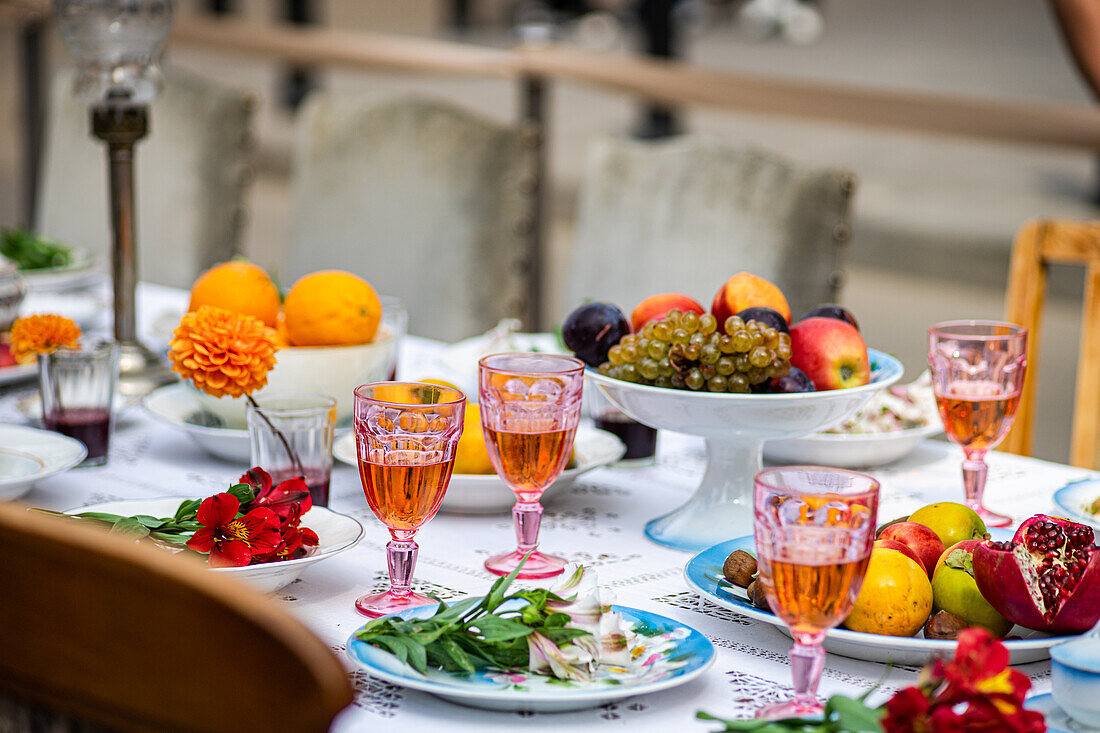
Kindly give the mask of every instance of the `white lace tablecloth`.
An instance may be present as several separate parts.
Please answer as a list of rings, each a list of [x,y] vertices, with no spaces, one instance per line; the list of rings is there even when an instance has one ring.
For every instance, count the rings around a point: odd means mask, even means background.
[[[342,651],[347,637],[365,621],[352,607],[357,596],[387,586],[384,547],[389,535],[367,508],[356,470],[338,462],[333,472],[331,508],[355,516],[367,527],[365,540],[355,549],[309,568],[300,580],[276,593],[279,601],[311,627],[346,662],[357,692],[355,702],[337,718],[334,731],[486,730],[549,729],[575,725],[577,729],[629,727],[636,731],[707,730],[708,724],[693,720],[697,709],[728,717],[745,717],[762,704],[789,696],[790,673],[786,656],[790,641],[779,631],[703,601],[687,590],[681,571],[689,555],[653,544],[642,533],[644,522],[685,502],[702,476],[705,460],[702,441],[662,432],[656,465],[634,469],[599,469],[583,476],[569,492],[558,496],[547,505],[541,532],[541,548],[597,568],[601,583],[614,589],[618,602],[675,618],[705,634],[717,646],[717,663],[699,679],[680,688],[583,711],[551,714],[492,712],[462,707],[370,678],[353,668]],[[68,509],[102,501],[167,496],[205,496],[224,489],[247,468],[207,456],[183,434],[155,422],[135,407],[119,416],[107,466],[75,470],[42,482],[22,501],[50,509]],[[421,530],[414,589],[449,599],[484,592],[493,578],[481,568],[484,558],[515,546],[510,514],[480,517],[439,514]],[[928,441],[903,461],[872,473],[882,481],[882,518],[898,517],[926,503],[960,498],[959,454],[944,443]],[[1066,483],[1090,474],[1082,469],[997,453],[989,458],[990,503],[1019,517],[1052,510],[1051,493]],[[858,695],[886,674],[885,665],[829,655],[819,692],[824,696],[839,693]],[[144,321],[150,321],[165,307],[178,307],[183,294],[149,289],[143,290]],[[403,373],[413,370],[431,355],[431,344],[410,338],[401,360]],[[892,668],[879,695],[887,694],[916,680],[914,668]],[[1036,692],[1049,692],[1049,662],[1019,667],[1032,678]],[[0,402],[0,422],[20,422],[10,396]]]

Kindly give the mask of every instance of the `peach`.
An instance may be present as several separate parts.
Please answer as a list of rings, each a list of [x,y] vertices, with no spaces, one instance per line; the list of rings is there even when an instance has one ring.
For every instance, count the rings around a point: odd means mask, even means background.
[[[632,312],[630,320],[632,332],[638,333],[644,325],[650,321],[663,318],[670,310],[677,309],[682,312],[693,311],[699,314],[705,314],[705,309],[697,301],[683,294],[671,292],[650,296],[639,303]]]
[[[822,317],[810,317],[791,326],[792,353],[791,364],[807,374],[818,391],[855,387],[867,384],[870,379],[870,364],[866,345],[858,330],[845,321]]]
[[[711,311],[720,326],[729,317],[751,307],[768,307],[778,311],[790,324],[791,312],[789,304],[780,289],[769,281],[747,272],[741,272],[732,276],[718,291],[712,304]]]
[[[921,559],[912,548],[905,544],[894,540],[886,540],[880,539],[874,541],[873,545],[876,550],[880,548],[896,550],[907,557],[914,561],[921,570],[927,573],[930,577],[932,573],[928,571]]]
[[[878,536],[880,540],[886,540],[895,541],[905,545],[918,555],[931,578],[937,562],[945,549],[944,545],[935,532],[926,526],[915,522],[902,522],[890,525],[882,530]]]

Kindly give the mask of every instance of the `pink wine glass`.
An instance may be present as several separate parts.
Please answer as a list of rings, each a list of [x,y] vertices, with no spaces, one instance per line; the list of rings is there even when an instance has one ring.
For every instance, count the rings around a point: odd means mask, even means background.
[[[368,504],[377,518],[389,529],[391,540],[387,545],[387,562],[390,579],[389,591],[361,596],[355,603],[358,612],[370,617],[377,617],[436,602],[410,589],[418,550],[414,538],[419,528],[436,514],[444,497],[452,472],[457,444],[463,428],[465,396],[456,389],[430,384],[385,382],[360,386],[355,390],[354,423],[360,476]]]
[[[1012,518],[984,507],[983,498],[988,468],[984,460],[986,453],[1001,442],[1011,427],[1018,405],[1026,372],[1027,330],[1015,324],[992,321],[953,321],[936,324],[929,329],[929,364],[935,398],[948,439],[962,447],[965,457],[962,467],[966,503],[982,517],[988,527],[1011,526]]]
[[[827,632],[848,615],[862,586],[873,544],[880,484],[872,477],[852,471],[814,466],[788,466],[765,469],[754,476],[754,533],[759,565],[759,577],[772,610],[786,623],[795,642],[789,650],[795,696],[790,701],[763,707],[755,715],[761,718],[795,718],[824,712],[816,694],[825,659],[822,642]]]
[[[560,574],[567,562],[562,558],[536,551],[542,510],[539,500],[544,490],[557,479],[569,460],[580,415],[584,365],[576,358],[558,355],[534,353],[510,353],[487,356],[479,361],[479,396],[481,421],[490,460],[499,476],[513,491],[516,497],[513,514],[518,547],[515,551],[487,559],[483,565],[493,574],[506,575],[513,571],[525,555],[530,555],[517,577],[527,579],[547,578]]]

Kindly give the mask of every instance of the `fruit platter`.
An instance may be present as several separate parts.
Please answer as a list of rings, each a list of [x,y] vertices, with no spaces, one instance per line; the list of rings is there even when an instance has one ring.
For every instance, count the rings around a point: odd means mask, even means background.
[[[1062,519],[1038,514],[1023,522],[1014,534],[1005,529],[988,532],[980,517],[965,505],[941,501],[879,527],[861,590],[841,628],[829,630],[824,645],[828,651],[853,658],[899,664],[920,664],[937,654],[950,654],[960,631],[973,626],[983,627],[1005,644],[1014,665],[1048,658],[1051,647],[1087,630],[1100,619],[1100,552],[1091,528]],[[784,621],[772,612],[757,576],[754,537],[744,536],[716,545],[696,555],[685,567],[685,580],[694,591],[711,602],[789,632]]]
[[[645,534],[659,544],[695,552],[737,535],[749,534],[752,526],[751,497],[752,476],[761,469],[764,441],[810,434],[841,422],[901,377],[904,368],[894,357],[867,347],[850,313],[836,305],[821,305],[790,326],[790,309],[783,294],[772,284],[749,273],[737,273],[720,289],[708,314],[699,303],[682,294],[660,294],[644,300],[634,310],[629,321],[616,306],[594,302],[580,306],[563,322],[563,341],[588,365],[591,382],[619,409],[642,424],[706,438],[708,465],[699,488],[687,504],[646,524]]]

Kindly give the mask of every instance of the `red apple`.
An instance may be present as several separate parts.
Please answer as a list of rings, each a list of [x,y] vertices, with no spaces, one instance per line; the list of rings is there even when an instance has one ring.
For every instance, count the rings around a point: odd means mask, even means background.
[[[928,572],[927,568],[918,555],[909,546],[894,540],[883,540],[879,539],[874,541],[873,546],[876,548],[891,549],[900,552],[913,560],[922,571]]]
[[[929,573],[930,579],[936,564],[946,548],[935,532],[926,526],[915,522],[902,522],[889,525],[881,531],[877,539],[894,541],[904,544],[913,550],[921,559],[922,563]]]
[[[735,315],[748,308],[755,307],[767,307],[779,312],[788,323],[791,321],[791,312],[788,302],[779,288],[769,281],[747,272],[740,272],[731,277],[718,291],[712,304],[711,312],[717,320],[720,329],[728,317]]]
[[[693,311],[701,315],[706,312],[702,305],[693,299],[683,294],[677,293],[664,293],[647,297],[636,306],[631,315],[631,328],[634,333],[640,332],[643,326],[650,321],[663,318],[670,310],[678,309],[682,312]]]
[[[806,373],[819,391],[861,386],[870,381],[870,364],[866,345],[859,331],[846,321],[822,317],[810,317],[791,326],[792,353],[791,364]]]

